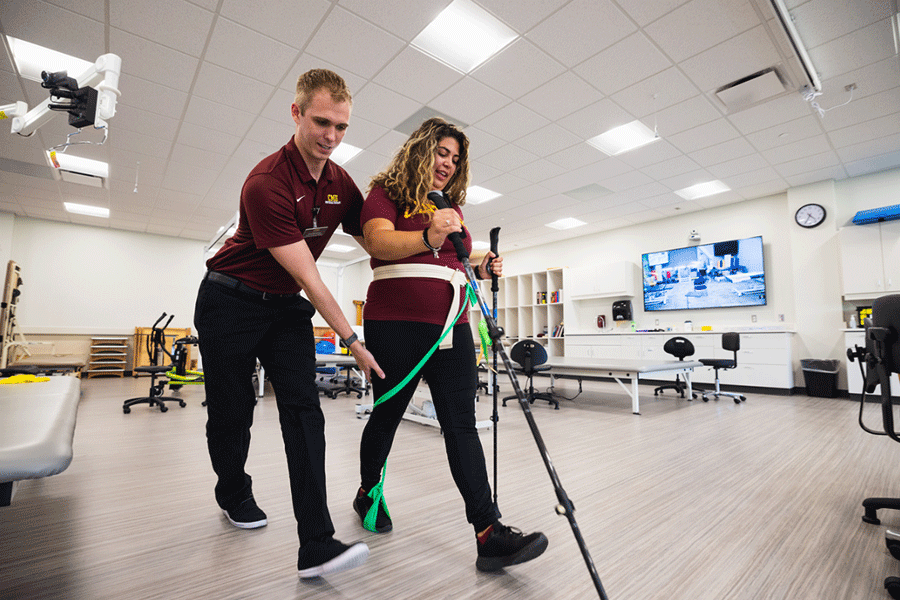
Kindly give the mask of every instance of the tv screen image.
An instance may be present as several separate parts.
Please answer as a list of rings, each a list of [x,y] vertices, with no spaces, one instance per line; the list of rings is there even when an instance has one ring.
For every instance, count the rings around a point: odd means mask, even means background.
[[[642,270],[644,305],[644,311],[679,310],[765,305],[767,301],[762,236],[748,238],[647,253],[642,255]]]

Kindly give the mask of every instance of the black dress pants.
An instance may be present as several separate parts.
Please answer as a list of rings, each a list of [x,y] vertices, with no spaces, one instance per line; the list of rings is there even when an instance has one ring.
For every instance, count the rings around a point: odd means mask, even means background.
[[[316,310],[302,297],[268,299],[239,291],[205,279],[199,288],[194,317],[203,364],[208,416],[206,430],[208,447],[213,469],[218,477],[214,496],[224,510],[237,505],[252,493],[252,479],[245,471],[256,399],[252,378],[258,358],[274,390],[287,460],[293,505],[301,546],[313,538],[334,533],[326,498],[324,419],[315,382],[315,355],[312,317]]]

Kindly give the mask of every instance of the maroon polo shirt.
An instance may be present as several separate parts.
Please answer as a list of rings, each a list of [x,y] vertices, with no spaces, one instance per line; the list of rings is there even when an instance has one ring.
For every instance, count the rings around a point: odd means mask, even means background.
[[[343,169],[330,160],[326,162],[318,182],[313,179],[292,137],[281,149],[262,160],[248,175],[241,192],[238,227],[235,233],[206,264],[208,269],[231,276],[258,290],[275,294],[288,294],[300,291],[299,285],[269,252],[269,248],[285,246],[305,239],[314,259],[319,257],[339,224],[350,235],[361,236],[360,215],[364,199],[353,180]],[[322,236],[304,238],[304,231],[313,226],[313,209],[318,208],[316,220],[318,226],[328,228]]]
[[[368,289],[363,318],[371,320],[401,320],[444,325],[452,299],[452,290],[448,282],[434,279],[413,277],[372,281]],[[395,230],[422,232],[430,223],[430,215],[419,214],[407,217],[381,187],[376,187],[368,194],[363,208],[361,220],[363,224],[374,218],[386,219],[394,224]],[[462,271],[463,267],[458,258],[453,244],[448,237],[440,248],[438,258],[422,242],[422,252],[406,258],[394,261],[385,261],[372,258],[370,262],[372,268],[392,264],[437,264]],[[471,252],[471,234],[462,238],[466,249]],[[456,322],[468,322],[468,310]],[[453,309],[458,312],[466,298],[464,293],[461,302]],[[454,207],[461,219],[463,213],[459,207]]]

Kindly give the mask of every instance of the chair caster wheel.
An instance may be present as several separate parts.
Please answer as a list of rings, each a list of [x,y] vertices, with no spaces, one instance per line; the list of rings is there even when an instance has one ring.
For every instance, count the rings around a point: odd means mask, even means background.
[[[891,597],[896,600],[900,600],[900,578],[896,577],[889,577],[885,579],[884,584],[885,588]]]
[[[707,402],[710,400],[706,397],[704,397],[702,398],[703,402]]]
[[[358,393],[357,396],[358,399],[361,399],[363,395],[362,393]]]
[[[180,385],[171,385],[169,386],[172,391],[176,391],[180,390],[182,386]]]
[[[179,402],[180,407],[186,407],[186,402],[182,401]]]
[[[741,400],[741,398],[734,398],[735,405],[736,404],[740,404]]]
[[[129,407],[123,407],[123,410],[124,414],[129,414],[131,411]]]
[[[169,408],[161,404],[160,408],[160,412],[166,412],[168,409]]]

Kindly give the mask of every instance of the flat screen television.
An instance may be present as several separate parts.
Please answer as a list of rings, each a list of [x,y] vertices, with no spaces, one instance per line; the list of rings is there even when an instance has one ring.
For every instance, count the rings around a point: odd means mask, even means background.
[[[767,301],[762,236],[752,237],[642,254],[642,270],[644,311],[683,310],[766,305]]]

